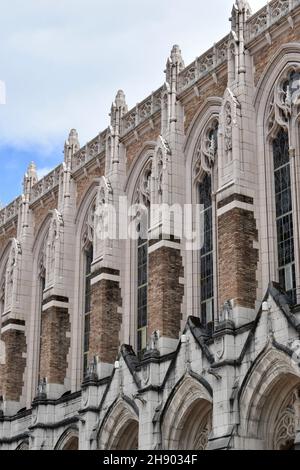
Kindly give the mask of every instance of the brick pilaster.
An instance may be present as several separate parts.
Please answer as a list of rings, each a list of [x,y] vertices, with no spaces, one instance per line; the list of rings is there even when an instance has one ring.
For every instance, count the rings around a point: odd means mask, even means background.
[[[218,218],[218,259],[219,281],[219,305],[223,305],[228,300],[233,300],[234,305],[251,309],[255,309],[255,304],[257,292],[257,283],[256,274],[258,259],[258,251],[253,244],[258,241],[258,234],[254,212],[242,207],[253,205],[253,200],[244,196],[238,195],[234,195],[218,204],[218,209],[222,211]],[[232,207],[232,203],[236,203],[237,207]],[[230,204],[229,211],[225,208]]]
[[[151,250],[156,246],[154,245],[149,249],[148,298],[148,334],[151,335],[155,331],[159,330],[160,336],[173,339],[178,339],[179,335],[181,319],[181,305],[184,292],[184,286],[180,282],[180,278],[183,277],[183,269],[180,245],[178,245],[178,249],[168,246],[163,246],[153,251]]]
[[[121,305],[121,297],[119,281],[119,271],[106,269],[105,272],[101,271],[94,274],[91,289],[91,305],[90,328],[89,353],[89,360],[92,361],[94,357],[98,357],[99,362],[109,364],[113,364],[118,354],[119,348],[119,335],[121,323],[121,315],[118,310]]]
[[[22,388],[24,384],[23,377],[26,364],[26,359],[25,354],[27,350],[25,332],[18,329],[14,329],[14,325],[4,323],[1,328],[5,330],[1,335],[2,349],[2,353],[0,369],[0,395],[2,395],[5,401],[19,401],[22,393]],[[25,322],[22,321],[20,326],[24,328]],[[10,326],[10,329],[4,329]]]
[[[43,311],[41,322],[41,336],[40,359],[40,368],[39,372],[40,378],[47,378],[47,383],[63,385],[66,376],[67,366],[67,357],[70,345],[70,338],[67,337],[67,333],[70,332],[70,323],[68,309],[56,306],[51,306]]]

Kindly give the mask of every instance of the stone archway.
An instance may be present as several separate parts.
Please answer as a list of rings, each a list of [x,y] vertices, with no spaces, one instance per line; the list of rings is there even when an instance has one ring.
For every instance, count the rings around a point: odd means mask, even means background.
[[[30,441],[26,440],[24,441],[20,444],[17,446],[16,450],[24,450],[22,451],[27,450],[25,451],[29,450],[29,442]]]
[[[98,441],[98,447],[102,450],[138,450],[138,443],[139,425],[137,413],[125,400],[119,399],[112,408],[104,420],[99,432]]]
[[[70,438],[68,442],[66,442],[66,443],[62,449],[63,450],[78,450],[79,446],[79,440],[77,436],[72,436],[74,437]]]
[[[192,450],[203,450],[207,448],[208,440],[212,425],[212,397],[206,388],[194,379],[190,377],[186,377],[179,385],[166,409],[164,410],[162,426],[163,449]]]
[[[241,426],[241,433],[246,440],[256,440],[257,446],[261,449],[276,450],[286,450],[294,448],[296,433],[299,426],[300,396],[299,392],[300,388],[300,372],[298,368],[294,366],[292,360],[283,352],[270,348],[265,353],[254,366],[244,386],[240,396]]]
[[[70,450],[68,451],[75,450],[79,450],[79,437],[77,428],[71,428],[67,430],[66,430],[59,439],[55,447],[55,450]]]

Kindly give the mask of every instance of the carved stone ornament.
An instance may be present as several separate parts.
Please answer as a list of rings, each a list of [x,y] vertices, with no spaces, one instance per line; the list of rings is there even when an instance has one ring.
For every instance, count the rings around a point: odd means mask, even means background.
[[[13,290],[13,286],[17,279],[18,259],[22,252],[20,243],[16,238],[12,239],[10,252],[7,264],[6,274],[5,297],[5,305],[6,309],[10,308],[12,304]]]
[[[211,413],[208,413],[202,424],[200,432],[198,433],[194,444],[194,449],[199,450],[206,450],[207,448],[209,436],[211,432],[212,427],[211,426]]]
[[[216,338],[215,340],[216,356],[218,360],[221,360],[223,358],[225,350],[225,342],[224,337],[218,337],[220,338]]]
[[[169,144],[166,139],[161,136],[159,136],[155,150],[154,155],[152,168],[154,181],[155,195],[155,203],[161,203],[162,199],[164,184],[167,184],[168,166],[170,159],[171,154],[171,150]]]
[[[135,193],[134,202],[135,204],[139,204],[147,206],[150,202],[151,183],[152,169],[152,158],[150,158],[150,159],[144,168],[139,178]]]
[[[213,119],[205,128],[201,137],[200,147],[198,149],[197,155],[197,159],[194,172],[195,176],[195,180],[200,180],[203,172],[211,174],[213,167],[217,157],[218,149],[218,130],[219,124],[217,119]]]
[[[295,425],[295,410],[293,404],[293,397],[288,406],[281,411],[275,423],[274,442],[273,446],[274,450],[286,450],[290,449],[293,445],[296,436]]]
[[[61,228],[64,224],[62,214],[56,209],[52,211],[52,218],[49,229],[48,234],[47,240],[46,261],[46,284],[49,285],[53,284],[54,278],[55,264],[56,252],[59,247],[58,245],[60,241],[61,232]]]
[[[87,213],[82,237],[82,246],[85,247],[94,241],[94,234],[95,218],[96,204],[96,200],[94,200],[92,204],[90,206]]]
[[[1,315],[4,311],[5,307],[5,295],[6,281],[6,277],[7,263],[3,271],[2,277],[0,281],[0,313]]]
[[[113,190],[110,182],[108,178],[103,175],[100,180],[99,186],[97,192],[95,209],[94,216],[94,231],[96,235],[96,240],[101,240],[106,239],[106,235],[113,229],[113,225],[114,221],[110,219],[111,214],[111,210],[113,207]]]
[[[299,119],[300,113],[300,66],[295,64],[288,67],[279,78],[275,84],[274,91],[269,106],[267,118],[267,130],[269,138],[275,138],[279,126],[288,131],[295,121]]]

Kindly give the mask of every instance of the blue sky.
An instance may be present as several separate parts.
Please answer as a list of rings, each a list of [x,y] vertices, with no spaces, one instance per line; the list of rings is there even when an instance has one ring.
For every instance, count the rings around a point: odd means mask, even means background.
[[[70,129],[74,127],[78,130],[81,146],[108,125],[108,114],[117,89],[125,90],[129,109],[163,83],[165,63],[173,44],[180,44],[186,65],[227,34],[230,28],[229,20],[233,0],[109,0],[10,0],[1,4],[0,29],[0,79],[6,83],[6,104],[0,106],[0,201],[4,205],[21,193],[23,175],[30,161],[36,162],[41,176],[61,162],[64,142]],[[249,0],[253,11],[265,5],[266,0]]]

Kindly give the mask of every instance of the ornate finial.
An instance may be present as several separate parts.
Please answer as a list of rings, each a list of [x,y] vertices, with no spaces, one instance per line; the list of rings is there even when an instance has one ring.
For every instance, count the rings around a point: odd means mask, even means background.
[[[27,170],[27,171],[24,176],[24,192],[25,194],[30,191],[31,188],[38,180],[37,172],[35,163],[33,162],[31,162],[28,167]]]
[[[171,51],[171,56],[170,54],[171,60],[173,65],[178,64],[179,68],[179,71],[183,70],[184,66],[185,66],[184,63],[182,56],[181,50],[179,46],[180,45],[174,45]]]
[[[173,76],[174,78],[174,72],[171,71],[175,67],[176,71],[175,75],[177,75],[184,69],[185,65],[182,56],[180,47],[178,45],[174,45],[172,48],[170,56],[167,61],[165,73],[166,73],[166,80],[170,85],[171,81],[171,77]]]
[[[35,163],[32,161],[29,165],[27,171],[27,177],[31,180],[34,185],[38,178],[37,176],[37,172]]]
[[[66,142],[66,144],[67,146],[72,148],[73,152],[75,153],[80,149],[80,145],[78,137],[78,131],[77,133],[76,129],[71,129],[68,139]]]
[[[124,113],[126,113],[128,109],[127,107],[125,94],[123,90],[119,90],[117,93],[115,100],[115,106],[118,108],[122,108]]]
[[[251,17],[252,11],[248,1],[246,0],[236,0],[236,6],[239,12],[245,12],[246,16],[246,20],[250,15]]]
[[[125,94],[123,90],[119,90],[117,93],[115,100],[112,104],[110,116],[111,118],[111,125],[114,129],[117,125],[120,125],[120,121],[124,114],[126,114],[128,110],[128,107],[127,107]]]
[[[91,361],[90,362],[87,371],[86,378],[88,378],[90,380],[98,380],[97,365],[97,359],[95,355]]]
[[[47,398],[46,389],[47,383],[46,378],[42,378],[44,379],[40,379],[37,388],[37,398],[40,399],[45,399]]]

